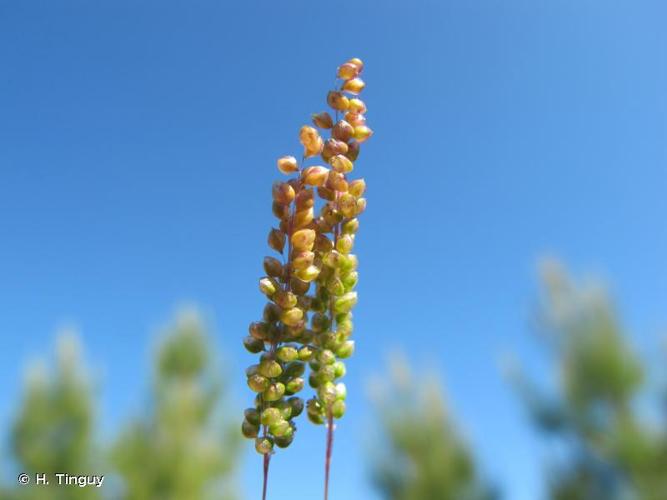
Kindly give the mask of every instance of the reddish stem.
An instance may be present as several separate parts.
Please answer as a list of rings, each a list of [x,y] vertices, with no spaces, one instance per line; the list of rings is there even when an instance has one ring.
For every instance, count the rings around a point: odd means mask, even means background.
[[[325,470],[325,479],[324,500],[328,500],[329,481],[330,471],[331,458],[333,449],[334,433],[334,422],[333,415],[330,409],[329,409],[327,417],[327,438],[326,447]]]
[[[268,454],[264,454],[263,463],[263,487],[262,500],[266,500],[267,491],[268,477],[269,467],[271,455],[267,453]]]
[[[330,469],[331,459],[333,450],[334,432],[334,420],[330,405],[329,406],[327,412],[327,437],[326,444],[325,469],[324,500],[328,500]],[[337,243],[340,231],[340,222],[334,225],[332,232],[334,249]],[[332,296],[329,303],[332,328],[335,323],[334,304],[333,296]],[[337,208],[338,204],[339,194],[336,190],[333,206]],[[339,114],[338,110],[335,111],[336,121],[338,123]],[[331,132],[331,137],[333,137],[333,132]]]

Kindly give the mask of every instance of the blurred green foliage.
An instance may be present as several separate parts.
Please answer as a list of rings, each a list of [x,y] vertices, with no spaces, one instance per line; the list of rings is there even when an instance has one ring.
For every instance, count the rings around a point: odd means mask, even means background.
[[[414,379],[404,361],[395,358],[386,383],[377,382],[371,387],[376,400],[380,435],[380,441],[372,456],[372,472],[375,485],[382,498],[390,500],[485,500],[495,498],[494,494],[481,478],[473,454],[454,424],[444,402],[439,382],[434,378],[419,380]]]
[[[122,426],[118,438],[105,449],[96,444],[95,399],[75,335],[60,335],[53,365],[35,364],[29,368],[21,400],[10,430],[10,453],[9,469],[31,473],[61,471],[108,475],[103,488],[53,487],[21,487],[10,485],[0,492],[0,500],[72,500],[106,498],[136,500],[204,500],[210,498],[230,500],[236,498],[234,480],[240,437],[237,425],[229,423],[222,410],[225,388],[216,365],[216,356],[199,313],[187,310],[179,314],[158,343],[145,411]],[[544,475],[550,500],[667,500],[667,429],[663,407],[648,408],[655,398],[650,397],[647,368],[635,352],[604,288],[594,283],[576,284],[562,267],[551,261],[543,266],[542,290],[538,310],[539,332],[557,371],[552,386],[543,387],[514,367],[513,380],[539,429],[553,446]],[[378,441],[371,458],[372,479],[381,497],[390,500],[489,500],[499,497],[481,474],[474,453],[462,435],[446,405],[437,377],[413,377],[404,361],[396,360],[386,376],[375,387]]]
[[[1,500],[83,500],[103,498],[135,500],[234,500],[234,476],[239,446],[238,426],[227,422],[222,412],[224,388],[214,362],[216,358],[202,320],[195,310],[182,311],[161,340],[156,355],[151,390],[145,414],[124,425],[118,439],[106,450],[94,444],[95,419],[93,393],[89,384],[90,377],[83,368],[76,337],[68,335],[59,336],[54,369],[49,371],[43,364],[35,364],[29,371],[21,404],[12,428],[10,449],[16,470],[31,474],[31,483],[27,486],[10,486],[0,490]],[[76,474],[106,475],[103,487],[56,486],[53,476],[57,472]],[[34,473],[48,473],[50,482],[48,487],[34,484]]]
[[[94,419],[94,408],[89,379],[82,364],[77,338],[72,334],[61,334],[58,339],[54,366],[51,371],[42,363],[34,364],[28,371],[22,402],[13,426],[11,436],[11,449],[21,471],[28,473],[34,478],[34,473],[48,473],[50,482],[48,486],[34,486],[22,487],[7,493],[7,498],[36,500],[93,499],[99,498],[99,488],[58,487],[53,480],[53,473],[70,471],[82,474],[96,474],[101,469],[95,459],[95,451],[93,443]]]
[[[220,414],[221,392],[221,379],[212,362],[211,347],[205,333],[202,321],[197,312],[185,311],[179,315],[175,323],[170,329],[158,351],[150,403],[146,416],[138,419],[127,426],[112,450],[112,461],[119,472],[124,484],[123,498],[134,500],[194,500],[210,498],[233,499],[232,475],[238,450],[238,427],[226,425]]]
[[[545,342],[554,359],[558,376],[553,394],[540,389],[517,370],[513,376],[538,426],[560,445],[561,460],[552,459],[548,477],[550,497],[555,500],[665,500],[667,496],[667,433],[664,425],[652,424],[637,410],[638,401],[645,388],[645,370],[641,361],[628,343],[628,338],[604,289],[594,284],[577,285],[559,264],[550,260],[543,265],[543,292],[539,310],[539,322]]]

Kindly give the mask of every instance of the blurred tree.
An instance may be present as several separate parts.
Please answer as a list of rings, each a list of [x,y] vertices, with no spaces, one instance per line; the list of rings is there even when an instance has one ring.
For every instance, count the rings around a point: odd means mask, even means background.
[[[127,426],[112,450],[112,460],[124,483],[123,498],[135,500],[185,500],[233,498],[231,474],[237,457],[238,441],[238,426],[229,427],[220,419],[221,380],[212,366],[211,347],[204,332],[204,325],[195,311],[185,311],[180,314],[161,345],[157,354],[151,403],[146,417],[139,419]]]
[[[613,308],[603,288],[594,285],[576,286],[558,263],[548,261],[543,266],[543,296],[539,309],[539,322],[548,346],[555,359],[558,375],[555,395],[547,395],[517,370],[513,373],[516,384],[528,405],[539,428],[553,437],[565,453],[560,462],[554,460],[550,465],[549,478],[550,497],[555,500],[667,500],[667,434],[657,426],[653,427],[639,416],[636,406],[637,397],[644,387],[644,371],[641,361],[631,349]]]
[[[455,426],[443,400],[441,387],[436,379],[414,380],[405,361],[396,359],[392,364],[388,383],[376,382],[371,389],[375,396],[381,439],[379,445],[374,450],[372,475],[375,485],[383,498],[390,500],[486,500],[498,497],[481,480],[472,453]]]
[[[34,364],[28,372],[23,400],[12,429],[11,448],[21,472],[29,473],[34,479],[34,473],[46,473],[50,482],[49,486],[35,485],[20,487],[8,494],[9,498],[49,500],[71,499],[75,500],[99,498],[99,489],[93,487],[81,488],[74,486],[56,486],[53,474],[63,472],[78,474],[99,474],[99,464],[95,463],[92,436],[94,424],[93,402],[87,376],[82,366],[77,338],[71,332],[58,336],[55,368],[51,374],[43,363]]]

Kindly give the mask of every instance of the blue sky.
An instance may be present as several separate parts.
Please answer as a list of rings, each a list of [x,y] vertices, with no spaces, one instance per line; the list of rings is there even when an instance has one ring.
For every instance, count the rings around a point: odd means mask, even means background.
[[[100,389],[104,429],[112,433],[120,420],[141,407],[155,331],[182,302],[197,302],[211,319],[236,392],[229,411],[240,411],[250,399],[241,370],[253,360],[239,345],[249,323],[261,314],[262,300],[256,289],[270,223],[270,189],[277,156],[298,153],[297,131],[313,112],[321,111],[337,64],[356,55],[366,61],[368,121],[377,133],[361,154],[356,171],[367,179],[369,205],[356,246],[361,263],[360,302],[356,316],[357,354],[349,364],[350,409],[337,434],[332,498],[372,499],[364,464],[373,422],[364,387],[369,376],[383,369],[386,352],[403,347],[413,362],[438,368],[447,382],[449,402],[478,452],[486,473],[514,500],[539,499],[544,446],[529,430],[517,399],[500,375],[497,362],[503,353],[513,352],[535,371],[545,368],[528,322],[536,291],[535,262],[544,253],[558,255],[577,272],[595,272],[610,282],[640,351],[656,363],[658,339],[667,325],[667,230],[663,220],[667,209],[667,57],[666,5],[658,1],[612,1],[280,2],[167,1],[0,1],[0,340],[0,423],[6,424],[15,405],[24,362],[50,350],[57,327],[78,325]],[[273,461],[272,498],[312,499],[321,487],[321,461],[303,457],[323,453],[324,435],[303,423],[296,444]],[[259,459],[249,453],[241,483],[249,498],[258,498]],[[303,487],[295,491],[286,474],[297,467]]]

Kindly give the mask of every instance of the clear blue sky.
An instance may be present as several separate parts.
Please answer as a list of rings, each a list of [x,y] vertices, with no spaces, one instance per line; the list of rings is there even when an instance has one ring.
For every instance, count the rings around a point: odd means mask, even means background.
[[[498,357],[511,351],[539,370],[541,363],[528,323],[535,292],[535,262],[544,252],[559,255],[577,271],[595,271],[610,281],[642,353],[657,359],[658,334],[667,326],[667,195],[667,8],[662,1],[525,0],[416,2],[342,2],[106,1],[0,1],[0,424],[6,424],[18,394],[18,381],[26,359],[50,351],[55,330],[66,323],[78,325],[103,393],[100,410],[108,430],[141,405],[154,333],[181,301],[195,301],[215,320],[217,345],[226,353],[236,395],[229,411],[240,411],[250,398],[241,371],[252,359],[239,345],[249,322],[259,316],[263,302],[256,290],[267,229],[272,222],[269,197],[277,156],[298,152],[297,128],[321,108],[337,64],[354,55],[366,60],[368,119],[376,134],[362,153],[356,171],[367,179],[369,205],[356,247],[361,261],[360,303],[356,315],[358,354],[349,364],[350,410],[339,431],[334,464],[334,499],[374,499],[366,481],[364,461],[372,418],[363,387],[368,377],[383,368],[385,353],[402,346],[413,362],[438,366],[447,383],[449,399],[488,473],[513,500],[539,499],[542,444],[527,428],[519,403],[498,372]],[[321,487],[321,461],[303,457],[323,453],[323,434],[304,423],[295,445],[275,459],[271,498],[313,499]],[[258,498],[258,459],[249,453],[241,484],[249,498]],[[285,477],[296,467],[303,488],[294,490]]]

